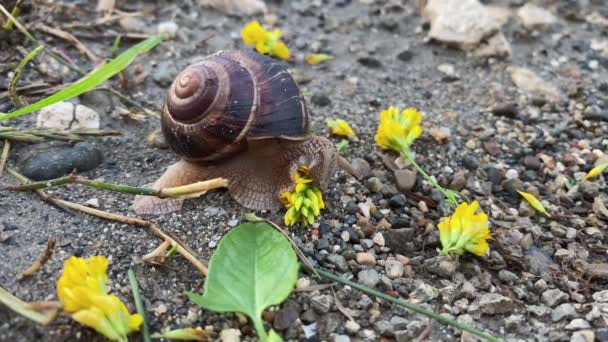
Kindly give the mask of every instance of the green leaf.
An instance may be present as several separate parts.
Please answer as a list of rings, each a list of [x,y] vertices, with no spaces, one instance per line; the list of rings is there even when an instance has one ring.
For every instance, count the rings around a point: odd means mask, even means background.
[[[282,340],[280,336],[272,329],[269,331],[268,338],[268,342],[282,342]]]
[[[110,78],[124,69],[139,55],[148,51],[157,45],[163,40],[163,36],[153,36],[133,46],[106,64],[90,73],[68,87],[60,91],[37,102],[10,113],[0,113],[0,121],[23,115],[43,108],[52,104],[72,98],[88,91]]]
[[[200,306],[212,311],[223,312],[239,312],[249,316],[258,332],[261,341],[270,341],[264,329],[261,317],[263,310],[272,305],[276,305],[284,301],[293,290],[297,279],[298,268],[297,257],[288,240],[280,233],[266,223],[244,223],[234,228],[222,238],[216,251],[211,258],[209,265],[209,273],[206,280],[203,295],[188,293],[189,298]]]

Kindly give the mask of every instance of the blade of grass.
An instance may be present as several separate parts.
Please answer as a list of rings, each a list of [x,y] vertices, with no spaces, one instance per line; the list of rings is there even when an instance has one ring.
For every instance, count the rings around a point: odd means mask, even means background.
[[[0,302],[15,312],[39,324],[46,325],[55,319],[59,310],[59,303],[56,304],[54,308],[50,306],[45,311],[36,310],[35,306],[30,303],[24,302],[7,291],[4,288],[0,287]]]
[[[16,107],[21,106],[21,100],[16,90],[17,83],[20,77],[22,71],[29,61],[35,57],[38,53],[44,49],[44,46],[40,45],[25,56],[14,70],[14,75],[9,83],[8,90],[11,98],[13,102]]]
[[[129,268],[128,272],[128,276],[133,295],[136,308],[137,312],[142,316],[143,320],[141,332],[142,336],[142,340],[145,342],[151,342],[150,334],[147,320],[144,307],[138,283],[133,270]]]
[[[40,109],[52,104],[72,98],[92,89],[116,74],[128,66],[133,60],[137,56],[148,51],[157,45],[163,40],[163,36],[153,36],[133,46],[106,64],[90,73],[70,86],[54,94],[35,103],[10,113],[0,113],[0,121],[20,116]]]
[[[501,338],[494,336],[479,329],[474,328],[456,320],[454,320],[417,305],[408,302],[404,300],[395,298],[391,296],[360,284],[317,268],[311,269],[308,265],[302,264],[303,267],[315,272],[325,278],[344,284],[368,294],[387,301],[391,303],[405,308],[417,313],[433,319],[439,322],[456,328],[460,330],[465,331],[473,335],[492,342],[499,342],[503,341]]]

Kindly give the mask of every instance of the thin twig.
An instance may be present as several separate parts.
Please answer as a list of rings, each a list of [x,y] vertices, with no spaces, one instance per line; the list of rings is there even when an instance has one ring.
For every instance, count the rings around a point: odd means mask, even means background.
[[[8,159],[8,157],[10,149],[10,141],[8,140],[4,140],[4,144],[2,152],[0,155],[0,178],[3,174],[4,168]]]
[[[33,42],[37,45],[44,45],[32,35],[28,32],[26,28],[14,17],[10,14],[2,4],[0,4],[0,11],[10,19],[14,24],[20,32],[26,36],[29,40]],[[45,52],[62,64],[72,70],[80,74],[81,75],[85,75],[85,72],[72,63],[68,61],[64,58],[52,51],[46,48]]]
[[[67,131],[54,128],[38,128],[21,130],[15,127],[9,126],[7,127],[0,127],[0,139],[4,139],[12,141],[31,143],[39,143],[48,140],[56,140],[73,142],[76,141],[81,141],[83,136],[95,136],[99,137],[104,136],[114,136],[123,134],[117,131],[109,131],[90,129],[85,129],[71,130]]]
[[[160,198],[179,197],[194,194],[199,194],[214,189],[226,187],[229,182],[223,178],[217,178],[205,181],[198,182],[187,185],[169,188],[157,189],[105,182],[92,180],[72,174],[64,177],[43,181],[27,183],[28,184],[6,186],[0,187],[0,190],[25,191],[29,191],[42,189],[69,184],[78,184],[104,190],[108,190],[117,192],[137,195],[152,196]]]
[[[165,256],[164,254],[166,251],[171,245],[171,243],[167,240],[165,240],[165,241],[151,252],[145,255],[140,259],[145,262],[155,262],[160,259],[160,262],[162,262]]]
[[[9,83],[8,87],[8,91],[15,107],[20,107],[22,104],[21,100],[16,90],[17,84],[22,71],[29,61],[35,57],[38,53],[44,49],[44,46],[40,45],[25,56],[18,65],[15,69],[13,77]]]
[[[92,22],[75,22],[62,25],[63,29],[79,28],[86,27],[88,28],[101,25],[107,24],[121,19],[127,17],[132,17],[143,16],[143,12],[133,12],[131,13],[123,13],[116,15],[104,17],[97,19]]]
[[[433,319],[444,324],[449,325],[458,329],[472,334],[478,337],[494,342],[504,341],[502,339],[478,329],[469,326],[461,322],[449,318],[420,306],[413,304],[401,299],[398,299],[386,294],[358,283],[349,280],[320,269],[315,269],[315,271],[323,277],[349,286],[365,293],[387,301],[391,303],[408,309],[414,312]],[[302,266],[312,271],[312,269],[306,265]]]
[[[148,323],[142,298],[137,280],[135,274],[132,269],[128,269],[128,276],[133,295],[136,308],[137,312],[142,316],[143,320],[141,333],[142,335],[142,340],[145,342],[151,342]]]
[[[208,268],[201,262],[197,258],[195,252],[188,247],[185,243],[169,232],[164,230],[157,225],[139,218],[131,217],[112,213],[96,209],[72,202],[60,199],[47,194],[43,190],[37,189],[37,194],[45,201],[67,211],[74,210],[105,219],[147,228],[152,233],[164,241],[167,240],[178,246],[177,251],[185,258],[189,261],[206,276],[208,272]],[[7,171],[22,182],[26,183],[31,180],[12,169],[8,168]]]
[[[72,44],[84,55],[95,65],[98,65],[102,60],[97,56],[89,49],[77,38],[72,34],[57,28],[53,28],[41,23],[40,23],[35,26],[35,28],[41,31],[54,36],[65,40]]]
[[[160,114],[157,113],[139,104],[133,100],[116,90],[112,88],[106,87],[98,87],[92,90],[95,90],[108,91],[127,103],[128,104],[142,111],[146,114],[155,118],[159,119],[161,118]]]
[[[47,245],[42,255],[29,267],[24,271],[17,276],[18,280],[28,276],[32,275],[44,266],[53,255],[56,244],[56,240],[52,239],[47,241]]]

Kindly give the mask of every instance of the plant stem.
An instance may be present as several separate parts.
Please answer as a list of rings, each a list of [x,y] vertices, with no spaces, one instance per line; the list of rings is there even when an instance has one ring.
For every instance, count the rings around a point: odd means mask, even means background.
[[[415,160],[412,155],[411,151],[406,151],[402,153],[401,152],[401,156],[410,162],[419,173],[434,187],[443,194],[446,199],[450,202],[452,202],[452,199],[456,200],[455,196],[461,196],[459,193],[446,189],[443,187],[420,166]],[[453,203],[456,204],[458,203]]]
[[[105,219],[138,226],[144,227],[156,236],[165,241],[170,241],[170,243],[178,245],[177,251],[185,258],[189,261],[206,276],[208,273],[208,268],[202,262],[198,260],[195,252],[186,244],[169,231],[165,231],[159,226],[154,223],[135,217],[131,217],[108,212],[60,199],[47,194],[42,190],[35,190],[38,195],[45,201],[60,208],[69,212],[73,210]],[[22,182],[29,182],[29,179],[12,169],[8,168],[7,171]]]
[[[492,342],[500,342],[504,340],[478,329],[469,326],[461,322],[456,321],[424,308],[401,299],[398,299],[386,294],[357,283],[323,270],[317,268],[313,270],[323,277],[343,284],[359,290],[365,293],[382,299],[396,305],[404,307],[419,314],[426,316],[444,324],[452,326],[456,328]],[[310,269],[305,265],[301,265],[304,267]]]
[[[0,155],[0,177],[2,176],[6,162],[7,162],[10,149],[10,141],[8,140],[4,140],[4,145],[2,151],[2,153]]]
[[[22,104],[21,100],[16,90],[17,84],[20,77],[22,71],[29,61],[35,57],[38,53],[44,49],[44,45],[39,45],[39,46],[26,55],[21,61],[15,69],[13,77],[9,83],[8,90],[11,98],[15,106],[16,107],[20,107]]]
[[[268,340],[268,335],[267,335],[262,321],[260,317],[261,315],[260,313],[260,316],[256,317],[252,317],[252,322],[258,334],[259,338],[261,342],[264,342]]]
[[[149,330],[143,302],[138,283],[133,270],[129,268],[128,272],[128,276],[133,295],[136,308],[137,312],[143,317],[142,330],[142,340],[145,342],[151,342]]]
[[[69,175],[64,177],[43,181],[29,183],[20,185],[0,187],[1,190],[26,191],[38,190],[68,184],[79,184],[99,189],[112,191],[136,195],[154,196],[159,198],[176,197],[198,193],[227,186],[227,180],[222,178],[218,178],[177,187],[170,188],[156,189],[144,187],[140,187],[92,180],[82,177],[74,175]]]

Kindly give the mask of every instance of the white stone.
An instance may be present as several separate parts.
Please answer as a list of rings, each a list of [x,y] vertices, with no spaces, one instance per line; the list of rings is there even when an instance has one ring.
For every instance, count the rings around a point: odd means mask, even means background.
[[[557,22],[557,18],[549,11],[545,9],[530,3],[527,3],[517,11],[517,15],[526,29],[533,30],[545,29],[551,25]]]
[[[220,334],[220,338],[222,342],[240,342],[240,338],[241,334],[240,330],[236,329],[223,329]]]
[[[164,21],[161,23],[159,23],[156,29],[156,32],[161,35],[165,35],[170,37],[171,38],[175,37],[179,28],[175,22],[171,21]]]
[[[386,274],[389,278],[393,279],[402,277],[404,272],[404,265],[400,262],[394,259],[388,259],[385,263],[385,268]]]
[[[40,128],[54,128],[66,130],[71,129],[100,129],[100,116],[95,110],[80,104],[75,105],[70,102],[59,102],[46,107],[40,110],[37,119],[36,126]]]
[[[250,15],[262,13],[267,11],[266,3],[262,0],[200,0],[198,1],[201,6],[214,8],[219,11],[231,14],[239,14]]]
[[[557,102],[560,100],[561,96],[559,89],[544,80],[531,70],[520,67],[510,67],[506,70],[510,73],[513,82],[518,88],[530,96],[539,97],[551,102]]]

